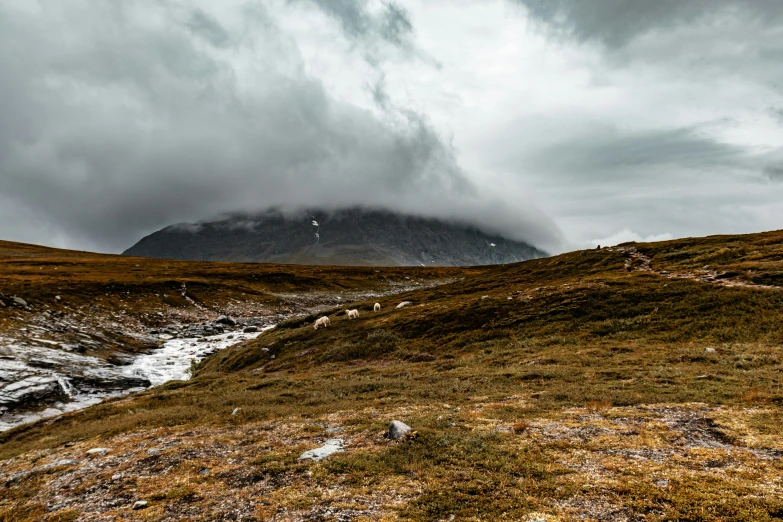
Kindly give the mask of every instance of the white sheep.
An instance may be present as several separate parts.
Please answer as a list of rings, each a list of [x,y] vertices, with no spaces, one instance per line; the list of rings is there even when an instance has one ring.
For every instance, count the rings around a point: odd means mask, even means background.
[[[327,327],[330,325],[330,321],[328,317],[327,316],[323,316],[316,320],[314,324],[314,329],[316,330],[320,328],[318,327]]]
[[[346,314],[347,312],[348,319],[352,319],[357,318],[359,317],[359,313],[357,309],[353,309],[351,310],[347,310]]]
[[[381,310],[381,306],[380,303],[375,303],[374,306],[374,312],[379,312]]]

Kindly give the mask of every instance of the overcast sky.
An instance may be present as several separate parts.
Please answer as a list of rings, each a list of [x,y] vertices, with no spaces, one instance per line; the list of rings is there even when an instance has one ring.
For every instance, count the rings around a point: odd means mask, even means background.
[[[370,0],[0,0],[0,239],[118,253],[152,231],[177,222],[204,220],[225,212],[261,210],[270,207],[372,205],[424,215],[471,221],[490,232],[501,232],[554,252],[622,241],[783,229],[783,1],[777,0],[401,0],[392,3]]]

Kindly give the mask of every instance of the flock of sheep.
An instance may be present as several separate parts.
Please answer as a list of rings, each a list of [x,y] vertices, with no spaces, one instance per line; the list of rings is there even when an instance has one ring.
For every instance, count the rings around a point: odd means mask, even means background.
[[[323,316],[318,319],[314,322],[314,329],[317,330],[322,327],[324,328],[330,326],[330,321],[327,316]],[[349,320],[359,317],[359,313],[358,309],[353,309],[348,311],[347,309],[346,314]],[[379,303],[375,303],[373,308],[374,312],[378,312],[381,310],[381,306]]]

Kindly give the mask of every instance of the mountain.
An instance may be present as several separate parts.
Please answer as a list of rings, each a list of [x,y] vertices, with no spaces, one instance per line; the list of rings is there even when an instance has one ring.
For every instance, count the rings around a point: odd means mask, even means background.
[[[485,233],[472,226],[378,210],[351,208],[334,211],[309,210],[291,216],[272,210],[259,214],[233,215],[219,221],[172,225],[146,237],[123,253],[127,255],[184,260],[284,263],[291,264],[381,266],[458,266],[502,264],[544,257],[546,253],[528,244]]]

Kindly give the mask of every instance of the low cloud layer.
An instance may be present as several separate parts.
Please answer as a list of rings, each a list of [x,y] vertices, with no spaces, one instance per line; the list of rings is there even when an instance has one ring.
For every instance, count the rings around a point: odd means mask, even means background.
[[[38,6],[3,4],[0,19],[0,67],[9,81],[0,82],[0,113],[8,116],[0,124],[0,185],[4,222],[26,214],[37,214],[38,234],[16,233],[4,224],[3,236],[112,250],[127,247],[144,233],[176,221],[206,218],[219,213],[270,207],[371,205],[448,218],[471,216],[482,226],[541,244],[557,241],[558,230],[550,220],[536,211],[521,210],[488,196],[458,167],[454,152],[420,113],[395,107],[380,113],[334,98],[317,78],[309,75],[295,41],[280,29],[268,6],[240,3],[207,13],[208,5],[125,3],[97,1],[41,2]],[[345,35],[377,64],[383,42],[413,54],[412,27],[405,9],[386,3],[373,17],[361,1],[315,2],[330,17],[337,19]]]
[[[461,0],[457,2],[354,0],[177,1],[160,3],[81,0],[0,3],[0,238],[103,251],[121,251],[144,235],[175,222],[206,220],[219,214],[277,207],[331,207],[365,205],[466,222],[556,251],[627,238],[657,238],[779,229],[783,214],[783,4],[774,0],[660,0]]]

